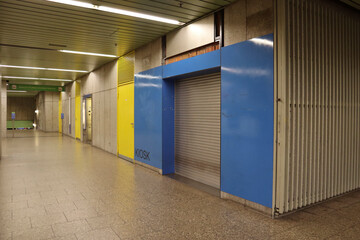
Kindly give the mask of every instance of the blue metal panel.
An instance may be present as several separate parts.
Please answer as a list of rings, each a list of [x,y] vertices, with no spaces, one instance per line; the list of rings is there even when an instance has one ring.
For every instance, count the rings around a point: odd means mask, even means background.
[[[175,169],[174,158],[174,81],[170,80],[166,80],[168,81],[163,81],[163,110],[162,114],[163,122],[162,120],[163,128],[163,136],[162,141],[163,149],[162,147],[163,155],[163,174],[167,174],[174,173]]]
[[[211,52],[190,58],[177,62],[169,64],[164,66],[163,74],[163,78],[168,78],[191,73],[201,71],[208,69],[216,68],[220,66],[220,50],[216,50]]]
[[[273,159],[273,82],[273,34],[259,38],[253,39],[226,47],[222,49],[221,62],[221,78],[221,109],[222,107],[221,120],[221,190],[231,194],[260,204],[272,208]]]
[[[157,168],[162,169],[162,80],[162,67],[157,67],[135,75],[134,109],[135,133],[135,160],[142,162]]]

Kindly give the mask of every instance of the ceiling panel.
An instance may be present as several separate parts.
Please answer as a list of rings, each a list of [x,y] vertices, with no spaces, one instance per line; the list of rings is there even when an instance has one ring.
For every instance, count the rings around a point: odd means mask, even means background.
[[[27,92],[24,92],[26,93],[20,92],[16,93],[10,92],[7,93],[7,96],[10,97],[34,97],[40,92],[34,91],[29,92],[31,91]]]
[[[343,2],[354,8],[358,10],[360,10],[360,0],[340,0]]]
[[[79,55],[57,52],[56,50],[61,49],[108,54],[120,56],[172,31],[179,26],[105,12],[41,0],[0,0],[0,64],[83,70],[91,71],[113,59],[109,58]],[[194,20],[208,13],[216,10],[234,1],[234,0],[116,0],[87,1],[82,2],[90,2],[94,4],[111,7],[168,18],[186,23]],[[31,70],[0,68],[0,75],[32,77],[77,79],[85,73],[77,73]]]
[[[32,80],[18,79],[3,79],[6,81],[11,84],[18,84],[35,85],[39,85],[56,86],[64,86],[65,84],[64,82],[50,81],[36,81]]]

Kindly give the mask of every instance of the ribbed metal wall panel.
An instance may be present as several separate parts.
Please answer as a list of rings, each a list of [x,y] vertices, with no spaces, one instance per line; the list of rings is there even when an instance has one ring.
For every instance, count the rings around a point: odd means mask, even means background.
[[[177,81],[175,85],[175,172],[180,175],[206,184],[220,189],[220,73],[216,73]]]
[[[342,194],[360,187],[360,157],[359,146],[360,134],[359,130],[360,54],[360,14],[332,1],[312,0],[278,0],[276,4],[277,18],[276,30],[277,54],[275,59],[277,66],[276,72],[277,80],[277,126],[276,149],[275,206],[274,210],[275,214],[282,214]]]

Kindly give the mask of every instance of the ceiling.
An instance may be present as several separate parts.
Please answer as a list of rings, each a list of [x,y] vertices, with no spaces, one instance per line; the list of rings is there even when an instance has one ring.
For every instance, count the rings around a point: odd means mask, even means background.
[[[0,64],[9,65],[81,70],[91,71],[115,58],[111,58],[64,53],[56,51],[62,49],[115,55],[120,56],[149,42],[180,26],[111,13],[41,0],[0,0]],[[187,23],[227,5],[236,0],[94,0],[78,0],[84,2],[163,17]],[[87,73],[81,73],[41,70],[34,70],[10,68],[0,68],[0,76],[14,76],[44,78],[60,78],[74,80]],[[30,84],[60,85],[60,82],[23,80],[11,80],[10,82],[18,82]]]
[[[339,0],[355,8],[356,9],[360,10],[360,0]]]

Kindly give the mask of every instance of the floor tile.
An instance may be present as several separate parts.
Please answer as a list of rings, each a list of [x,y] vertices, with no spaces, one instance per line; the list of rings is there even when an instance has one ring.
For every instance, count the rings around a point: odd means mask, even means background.
[[[14,231],[13,234],[13,240],[25,240],[23,239],[29,240],[33,240],[48,239],[53,237],[54,235],[51,226],[46,226],[44,227],[36,228],[32,228],[25,231]]]
[[[360,190],[274,220],[232,201],[222,199],[144,168],[122,160],[113,155],[70,138],[43,134],[36,139],[38,145],[34,146],[35,138],[28,137],[4,140],[3,157],[0,163],[0,239],[52,239],[61,240],[96,239],[172,239],[176,240],[189,239],[252,239],[256,240],[273,239],[359,239],[360,231]],[[15,147],[19,145],[24,147],[20,149]]]
[[[53,225],[53,230],[55,234],[55,236],[60,237],[65,236],[70,234],[74,234],[87,232],[91,230],[90,226],[89,225],[86,220],[79,220],[75,221],[62,223],[57,223]]]
[[[53,214],[49,214],[42,216],[34,216],[30,218],[31,220],[32,227],[36,227],[47,226],[52,225],[58,223],[62,223],[67,222],[65,215],[62,213],[51,213]]]
[[[90,231],[85,233],[77,234],[76,235],[78,240],[120,240],[120,239],[111,228],[107,228],[103,229],[99,229]]]

